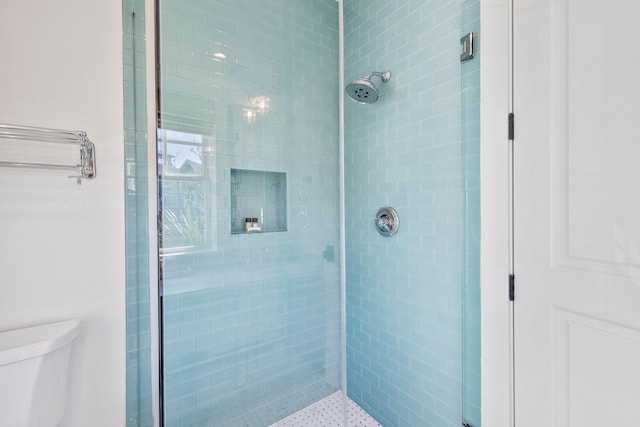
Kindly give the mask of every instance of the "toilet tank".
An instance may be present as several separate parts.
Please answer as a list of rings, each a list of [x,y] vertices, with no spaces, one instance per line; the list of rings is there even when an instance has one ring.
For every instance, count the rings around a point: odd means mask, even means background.
[[[79,332],[80,320],[69,320],[0,333],[0,417],[2,425],[14,427],[54,427],[59,425],[65,413],[69,368],[72,345]]]

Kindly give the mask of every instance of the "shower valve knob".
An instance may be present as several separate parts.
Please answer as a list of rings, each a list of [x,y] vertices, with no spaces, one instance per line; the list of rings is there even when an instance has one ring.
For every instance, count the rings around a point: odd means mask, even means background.
[[[393,235],[398,231],[399,223],[399,218],[397,212],[394,208],[388,207],[383,207],[378,210],[374,218],[374,222],[377,230],[382,236],[389,237]]]

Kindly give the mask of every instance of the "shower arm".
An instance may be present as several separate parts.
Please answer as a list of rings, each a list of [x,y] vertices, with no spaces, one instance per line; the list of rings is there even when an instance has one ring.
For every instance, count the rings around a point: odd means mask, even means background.
[[[364,78],[369,81],[372,76],[377,76],[381,78],[384,83],[385,81],[385,83],[389,81],[391,77],[391,73],[390,71],[380,72],[376,72],[374,71],[369,74]]]

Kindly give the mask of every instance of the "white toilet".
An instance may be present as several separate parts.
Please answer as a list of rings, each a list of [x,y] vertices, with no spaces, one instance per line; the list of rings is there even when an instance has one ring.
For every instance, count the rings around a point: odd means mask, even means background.
[[[72,345],[79,332],[80,320],[70,320],[0,333],[0,422],[1,426],[22,427],[54,427],[59,425],[65,412],[69,368]]]

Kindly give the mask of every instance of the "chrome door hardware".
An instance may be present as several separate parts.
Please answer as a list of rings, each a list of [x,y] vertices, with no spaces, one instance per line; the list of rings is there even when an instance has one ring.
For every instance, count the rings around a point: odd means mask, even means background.
[[[460,43],[462,51],[460,55],[460,61],[465,62],[472,59],[474,56],[474,33],[470,32],[460,39]]]

